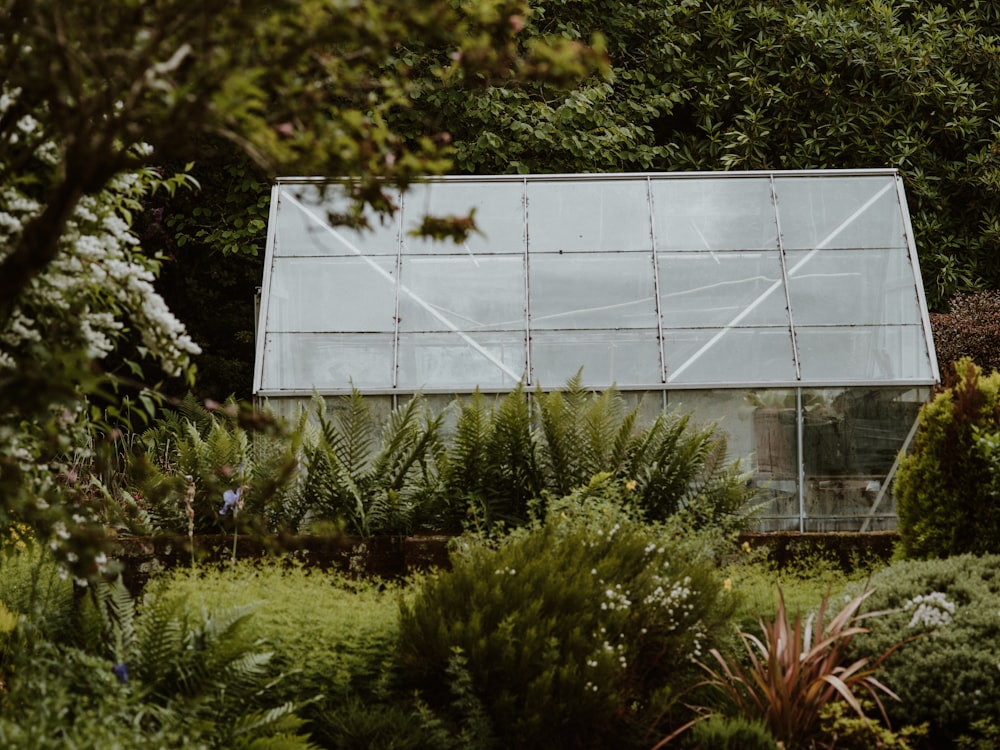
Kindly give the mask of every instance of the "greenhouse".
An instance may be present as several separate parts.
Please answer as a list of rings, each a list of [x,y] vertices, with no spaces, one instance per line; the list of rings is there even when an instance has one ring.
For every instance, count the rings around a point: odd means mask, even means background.
[[[506,393],[518,386],[557,390],[578,373],[589,389],[615,388],[650,417],[665,408],[680,410],[726,433],[731,459],[741,458],[759,492],[759,526],[765,530],[832,531],[893,529],[896,521],[890,482],[899,456],[913,438],[918,412],[939,377],[902,180],[894,170],[864,170],[441,177],[392,193],[398,209],[389,221],[368,215],[369,230],[343,226],[347,201],[344,183],[322,179],[280,178],[273,189],[259,316],[254,394],[280,413],[291,414],[317,394],[328,398],[357,389],[385,410],[418,392],[442,404],[470,392]],[[472,209],[477,230],[461,243],[417,236],[423,217],[467,216]]]

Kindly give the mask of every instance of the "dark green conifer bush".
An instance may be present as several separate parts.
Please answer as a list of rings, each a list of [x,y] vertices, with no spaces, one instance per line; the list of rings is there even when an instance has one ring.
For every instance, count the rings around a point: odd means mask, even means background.
[[[413,602],[402,606],[400,651],[403,674],[434,710],[447,712],[454,699],[449,672],[459,659],[468,676],[468,687],[490,720],[500,747],[567,748],[648,746],[659,736],[652,724],[699,676],[691,657],[699,656],[726,623],[732,606],[713,565],[691,536],[680,535],[678,527],[642,523],[628,508],[628,496],[635,488],[602,475],[569,497],[549,504],[545,520],[513,533],[495,547],[477,544],[455,557],[453,569],[427,581]]]
[[[901,702],[883,701],[894,727],[928,723],[929,729],[926,740],[912,739],[914,746],[930,748],[953,747],[961,736],[976,737],[976,725],[1000,713],[1000,555],[960,555],[948,559],[898,562],[874,574],[870,582],[875,591],[866,604],[868,611],[895,610],[892,614],[864,621],[870,632],[853,640],[853,653],[859,656],[876,656],[906,636],[920,636],[891,654],[881,667],[877,678],[901,697]]]
[[[967,357],[955,364],[957,382],[921,409],[919,426],[911,453],[902,459],[895,479],[894,492],[897,501],[900,539],[906,556],[916,558],[941,557],[968,552],[977,553],[1000,552],[1000,514],[998,452],[995,448],[1000,427],[1000,372],[984,376],[981,369]]]

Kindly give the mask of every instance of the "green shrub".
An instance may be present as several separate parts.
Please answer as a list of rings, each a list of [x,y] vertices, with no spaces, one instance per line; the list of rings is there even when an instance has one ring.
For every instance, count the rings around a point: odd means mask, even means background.
[[[1000,485],[994,451],[980,445],[979,436],[1000,434],[1000,373],[983,376],[980,368],[966,358],[955,365],[958,381],[921,409],[919,426],[912,453],[901,460],[896,476],[894,490],[898,508],[900,539],[905,556],[914,558],[945,557],[952,554],[1000,552],[1000,501],[995,491]]]
[[[446,712],[454,698],[449,670],[459,661],[468,674],[468,687],[488,717],[501,747],[548,748],[625,747],[679,696],[698,677],[692,661],[725,624],[730,610],[713,562],[698,555],[691,540],[664,526],[644,524],[623,509],[631,490],[604,475],[570,497],[550,504],[545,521],[511,534],[495,548],[476,544],[454,559],[453,569],[427,581],[413,601],[402,606],[400,650],[404,675],[434,709]],[[650,734],[637,742],[648,745],[655,735]]]
[[[903,700],[883,702],[894,725],[929,723],[930,747],[947,747],[961,735],[974,735],[977,722],[1000,715],[1000,669],[997,662],[1000,651],[1000,557],[963,555],[948,559],[898,562],[874,574],[870,583],[876,590],[867,603],[871,610],[895,609],[895,613],[866,621],[872,632],[854,640],[854,654],[868,656],[878,654],[890,645],[908,636],[920,636],[891,655],[882,666],[878,678]]]
[[[166,707],[147,702],[140,693],[118,682],[111,669],[113,662],[78,649],[40,641],[21,651],[17,658],[17,667],[6,679],[4,700],[0,705],[0,745],[8,750],[64,750],[68,748],[133,748],[146,747],[162,749],[207,750],[217,746],[208,734],[187,723],[183,715]]]
[[[712,716],[694,725],[692,733],[695,746],[701,750],[777,750],[777,743],[762,721],[733,717]]]

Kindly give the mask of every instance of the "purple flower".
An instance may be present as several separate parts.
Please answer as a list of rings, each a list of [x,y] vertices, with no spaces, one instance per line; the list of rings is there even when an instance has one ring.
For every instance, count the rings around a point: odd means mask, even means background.
[[[224,503],[220,511],[220,515],[226,515],[227,511],[233,509],[235,513],[238,508],[238,504],[242,494],[243,488],[242,486],[234,490],[228,490],[224,492]]]
[[[119,683],[123,684],[128,681],[128,673],[126,664],[122,663],[117,663],[110,669],[117,679]]]

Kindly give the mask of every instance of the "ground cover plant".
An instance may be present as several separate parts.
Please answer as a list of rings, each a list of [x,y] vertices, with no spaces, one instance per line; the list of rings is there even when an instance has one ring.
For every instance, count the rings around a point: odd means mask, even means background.
[[[248,625],[255,637],[268,644],[274,664],[284,676],[268,689],[276,701],[304,702],[300,712],[314,741],[325,747],[395,747],[408,732],[416,741],[424,734],[412,702],[404,695],[394,695],[394,651],[399,632],[398,599],[407,594],[401,584],[389,585],[380,581],[364,582],[294,564],[241,562],[237,567],[180,569],[155,581],[151,588],[163,595],[182,598],[195,612],[202,607],[241,607],[252,601],[257,606]]]
[[[60,574],[60,567],[47,549],[30,546],[14,552],[8,551],[0,572],[0,597],[4,614],[0,655],[0,741],[8,748],[122,747],[145,745],[167,748],[311,748],[295,710],[301,701],[280,700],[267,689],[281,676],[263,642],[247,628],[255,606],[245,601],[230,607],[208,605],[195,609],[181,596],[146,595],[138,607],[120,582],[100,583],[84,591]]]

